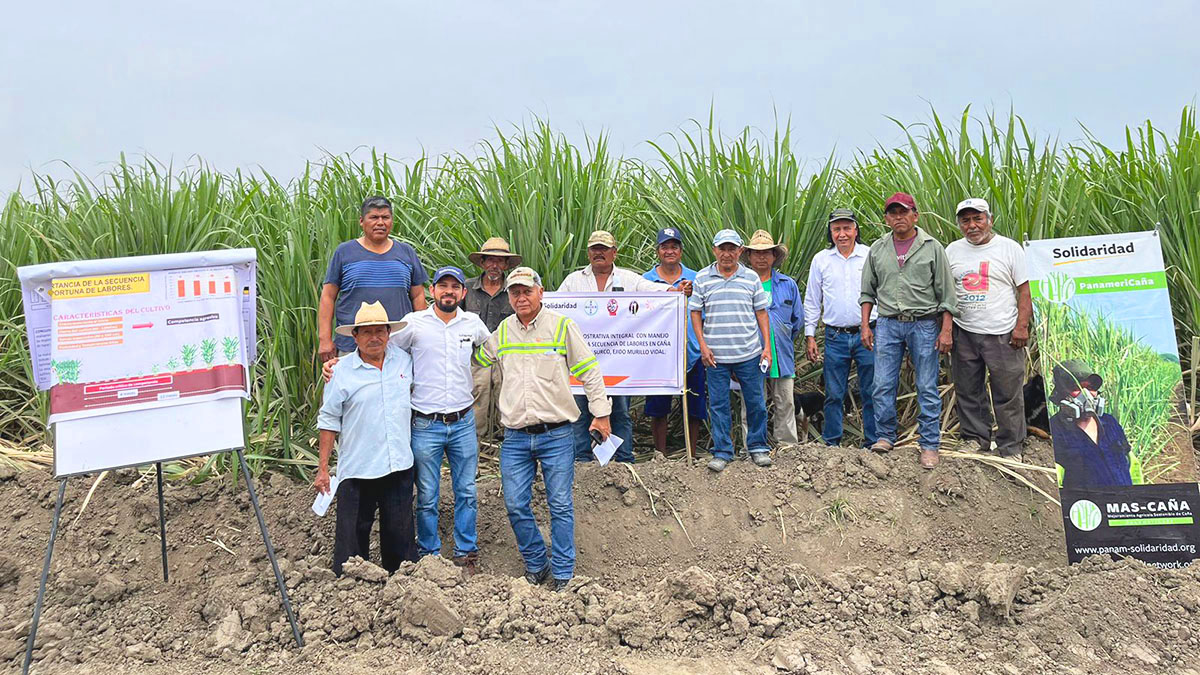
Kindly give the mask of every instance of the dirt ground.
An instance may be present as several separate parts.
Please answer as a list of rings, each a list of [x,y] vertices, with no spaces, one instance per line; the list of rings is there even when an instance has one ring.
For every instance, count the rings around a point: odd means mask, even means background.
[[[980,462],[948,458],[933,472],[920,471],[912,452],[871,455],[857,449],[807,445],[780,451],[770,470],[737,461],[720,476],[676,460],[579,468],[576,483],[578,576],[564,594],[526,584],[495,476],[481,477],[479,493],[482,573],[467,580],[445,559],[427,558],[391,577],[369,562],[351,561],[342,580],[329,572],[333,519],[311,513],[312,489],[279,475],[264,475],[257,488],[307,645],[296,650],[244,486],[231,480],[166,487],[170,583],[162,582],[154,482],[132,471],[115,472],[102,481],[80,516],[90,479],[70,481],[35,657],[37,673],[379,673],[611,673],[680,675],[698,673],[1200,673],[1200,567],[1166,572],[1135,563],[1093,560],[1067,568],[1058,506]],[[0,660],[10,672],[20,667],[57,484],[43,471],[0,471]],[[1037,442],[1026,450],[1027,461],[1049,466],[1050,446]],[[443,487],[443,541],[450,541],[450,489]],[[538,521],[548,523],[543,500]]]

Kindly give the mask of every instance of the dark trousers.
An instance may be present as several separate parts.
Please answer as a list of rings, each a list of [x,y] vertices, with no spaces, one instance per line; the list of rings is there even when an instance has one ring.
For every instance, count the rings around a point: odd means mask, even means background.
[[[344,479],[338,485],[333,566],[335,575],[341,576],[343,563],[354,555],[369,561],[369,539],[377,510],[380,522],[380,546],[382,567],[390,573],[395,572],[403,561],[417,561],[414,525],[413,498],[415,470],[411,468],[373,479]]]
[[[997,429],[995,437],[998,452],[1005,456],[1019,454],[1026,431],[1023,395],[1023,385],[1025,370],[1025,350],[1009,347],[1010,334],[987,335],[968,332],[955,324],[951,362],[956,395],[956,407],[963,439],[979,443],[988,449],[992,440],[993,412]],[[991,395],[990,406],[988,398],[989,388]]]

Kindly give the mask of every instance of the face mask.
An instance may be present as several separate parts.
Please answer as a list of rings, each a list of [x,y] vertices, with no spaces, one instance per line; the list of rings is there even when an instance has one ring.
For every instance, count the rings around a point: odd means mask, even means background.
[[[1082,389],[1075,396],[1066,398],[1059,402],[1062,412],[1068,421],[1075,421],[1087,415],[1092,415],[1098,418],[1104,413],[1105,399],[1097,393],[1095,394],[1086,389]]]

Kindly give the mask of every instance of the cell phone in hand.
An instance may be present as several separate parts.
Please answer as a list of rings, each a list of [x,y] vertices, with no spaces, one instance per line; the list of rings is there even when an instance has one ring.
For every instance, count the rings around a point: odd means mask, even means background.
[[[589,431],[592,441],[592,446],[594,447],[603,443],[603,438],[598,430],[593,429]]]

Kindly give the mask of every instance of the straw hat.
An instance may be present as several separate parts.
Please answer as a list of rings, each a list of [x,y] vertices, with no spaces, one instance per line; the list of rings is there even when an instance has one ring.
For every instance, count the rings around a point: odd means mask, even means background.
[[[352,336],[354,328],[358,327],[378,325],[389,325],[389,332],[394,332],[404,327],[407,323],[403,321],[390,321],[386,311],[381,302],[377,301],[369,304],[363,301],[360,308],[357,312],[353,324],[339,326],[334,330],[337,334],[345,336]]]
[[[504,239],[500,237],[490,237],[483,245],[480,251],[469,254],[468,259],[477,266],[482,267],[482,258],[485,256],[503,257],[508,259],[506,269],[511,269],[521,264],[522,260],[522,256],[511,252],[508,242]]]
[[[769,232],[760,229],[755,231],[748,242],[744,245],[745,250],[742,255],[748,260],[749,250],[773,250],[775,254],[774,266],[778,266],[786,259],[788,252],[787,246],[781,243],[777,244],[772,236]]]

